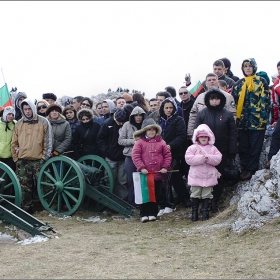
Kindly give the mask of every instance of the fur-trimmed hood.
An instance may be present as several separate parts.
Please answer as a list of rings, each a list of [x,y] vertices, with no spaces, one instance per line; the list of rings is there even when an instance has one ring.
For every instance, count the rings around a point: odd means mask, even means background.
[[[213,87],[205,94],[204,101],[205,104],[208,108],[213,109],[222,110],[224,107],[226,103],[226,98],[222,91],[218,88],[217,87]],[[220,100],[220,104],[218,106],[214,106],[216,107],[210,105],[210,95],[213,94],[213,93],[218,95]]]
[[[137,131],[133,134],[134,139],[137,140],[141,138],[145,135],[146,130],[153,128],[156,128],[157,132],[156,133],[156,137],[160,135],[161,135],[162,130],[160,126],[156,124],[154,120],[150,118],[147,118],[146,120],[145,118],[142,124],[141,129]]]
[[[209,139],[208,143],[214,145],[215,141],[215,137],[212,131],[209,127],[208,125],[204,124],[200,124],[194,131],[193,135],[192,140],[194,144],[197,143],[196,139],[198,134],[201,133],[206,133],[208,135]]]
[[[79,110],[77,114],[77,118],[78,118],[80,122],[82,117],[83,116],[87,116],[90,120],[93,119],[94,114],[92,110],[90,109],[82,108],[84,109]]]

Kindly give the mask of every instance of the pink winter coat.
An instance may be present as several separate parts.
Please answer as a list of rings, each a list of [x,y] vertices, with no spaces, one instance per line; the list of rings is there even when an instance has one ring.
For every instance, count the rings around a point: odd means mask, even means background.
[[[215,141],[214,135],[210,128],[206,124],[201,124],[195,130],[193,136],[193,140],[194,144],[190,146],[187,150],[185,154],[185,158],[186,162],[190,167],[188,177],[188,185],[193,186],[208,187],[217,185],[218,181],[217,180],[220,176],[220,174],[214,166],[216,166],[220,163],[222,159],[222,155],[217,148],[213,145]],[[199,144],[196,140],[196,136],[200,133],[207,133],[209,137],[208,145],[203,145]],[[208,162],[205,162],[205,157],[208,157]]]
[[[171,153],[167,146],[166,142],[159,136],[154,137],[156,138],[151,139],[141,138],[136,141],[133,147],[132,152],[132,160],[136,167],[138,172],[145,168],[150,172],[154,171],[158,171],[164,168],[169,170],[172,159]],[[155,173],[155,180],[162,180],[166,179],[166,174],[159,173]]]

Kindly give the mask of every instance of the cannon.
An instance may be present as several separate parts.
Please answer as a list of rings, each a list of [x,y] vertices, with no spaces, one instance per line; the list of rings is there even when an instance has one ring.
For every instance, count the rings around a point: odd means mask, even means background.
[[[94,211],[100,211],[107,207],[127,217],[135,216],[135,208],[114,194],[114,180],[111,168],[107,162],[101,157],[94,155],[83,156],[76,161],[64,155],[50,158],[42,167],[39,174],[37,182],[37,187],[38,195],[43,207],[48,211],[52,213],[64,215],[71,215],[75,213],[82,204]]]
[[[20,208],[21,204],[22,194],[20,184],[18,179],[16,175],[12,169],[7,165],[1,162],[0,163],[0,219],[6,224],[12,224],[20,228],[34,236],[37,235],[42,235],[49,238],[49,235],[45,234],[44,231],[51,231],[55,233],[52,227],[36,218]]]

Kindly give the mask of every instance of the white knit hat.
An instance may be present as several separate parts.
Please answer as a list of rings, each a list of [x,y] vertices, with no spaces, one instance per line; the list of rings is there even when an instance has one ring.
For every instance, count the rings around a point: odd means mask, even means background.
[[[4,108],[3,115],[3,119],[6,123],[7,119],[7,115],[11,113],[15,116],[15,110],[12,106],[8,106]]]

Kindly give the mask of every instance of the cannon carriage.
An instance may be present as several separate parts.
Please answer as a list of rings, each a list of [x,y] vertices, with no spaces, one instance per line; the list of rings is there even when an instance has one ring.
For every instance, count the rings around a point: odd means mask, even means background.
[[[37,181],[37,195],[44,209],[54,214],[67,215],[73,215],[81,206],[87,209],[98,212],[107,207],[118,213],[127,217],[131,217],[136,215],[135,208],[114,194],[114,179],[112,171],[108,163],[101,157],[94,155],[90,155],[82,157],[76,161],[66,156],[60,156],[54,157],[45,162],[40,171]],[[18,178],[11,168],[5,164],[0,162],[0,219],[18,226],[32,234],[37,234],[41,232],[39,229],[43,228],[49,230],[54,230],[47,225],[42,223],[32,216],[21,209],[20,209],[22,197],[21,187]]]

